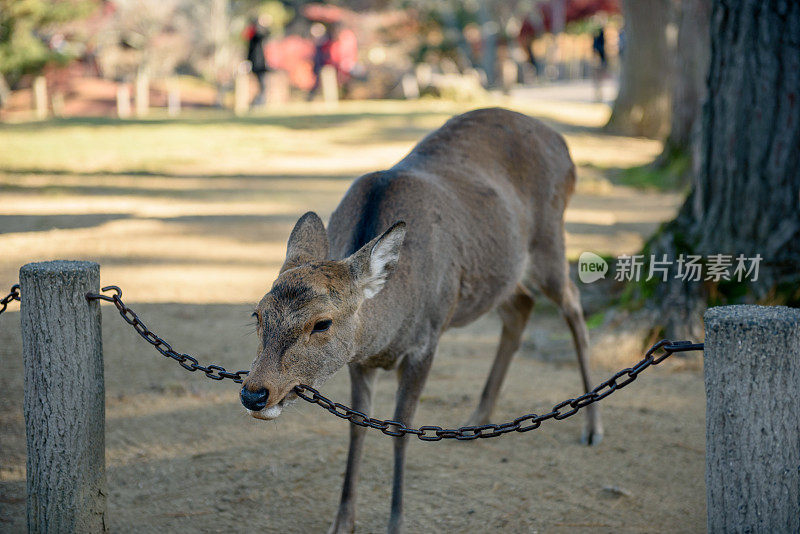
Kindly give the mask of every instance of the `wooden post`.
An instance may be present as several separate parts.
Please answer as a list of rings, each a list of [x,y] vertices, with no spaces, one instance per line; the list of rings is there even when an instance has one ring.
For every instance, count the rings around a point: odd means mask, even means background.
[[[709,309],[705,315],[704,375],[707,400],[706,417],[706,476],[708,533],[739,532],[800,532],[800,310],[779,306],[726,306]]]
[[[24,410],[27,444],[27,512],[28,530],[33,533],[80,532],[107,532],[104,433],[104,391],[100,307],[97,301],[87,302],[86,292],[99,290],[99,265],[91,262],[53,261],[27,264],[20,269],[22,334],[24,366]]]
[[[11,89],[2,73],[0,73],[0,110],[7,105],[11,95]]]
[[[52,95],[51,100],[51,105],[53,116],[58,118],[62,117],[65,105],[65,100],[63,92],[57,92]]]
[[[137,117],[144,117],[149,113],[150,103],[149,94],[150,82],[148,73],[144,70],[141,70],[137,73],[135,85],[135,108]]]
[[[403,93],[405,99],[418,99],[420,96],[420,89],[415,75],[408,73],[402,76],[401,81],[401,86]]]
[[[35,113],[37,118],[42,120],[48,117],[48,107],[47,84],[44,76],[38,76],[34,79],[33,86]]]
[[[417,80],[418,87],[423,90],[429,88],[432,82],[433,76],[432,68],[429,64],[425,63],[419,63],[415,68],[415,73]]]
[[[332,105],[338,103],[339,97],[339,90],[336,67],[330,65],[324,65],[319,73],[323,99],[326,104]]]
[[[116,100],[118,117],[123,119],[131,117],[130,86],[126,83],[118,84],[117,91],[117,96]]]
[[[290,81],[287,72],[280,69],[267,73],[267,86],[269,90],[267,92],[267,105],[282,105],[290,102]]]
[[[167,85],[168,91],[167,103],[168,111],[168,115],[171,117],[175,117],[179,115],[181,111],[181,106],[180,87],[177,80],[170,80]]]
[[[244,115],[248,112],[249,108],[250,90],[249,69],[249,63],[244,62],[235,70],[234,87],[234,113],[239,116]]]
[[[517,84],[519,70],[518,65],[513,59],[505,59],[502,63],[502,71],[501,69],[503,89],[507,93]]]

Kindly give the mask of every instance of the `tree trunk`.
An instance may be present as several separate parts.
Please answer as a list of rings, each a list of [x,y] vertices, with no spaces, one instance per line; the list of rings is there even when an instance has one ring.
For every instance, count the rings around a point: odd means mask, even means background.
[[[671,129],[668,144],[683,150],[689,150],[694,125],[701,112],[706,93],[706,79],[710,57],[710,39],[709,30],[710,22],[711,0],[681,0],[676,57],[676,73],[672,104]]]
[[[485,0],[479,4],[478,13],[478,17],[481,28],[481,33],[483,42],[481,63],[487,79],[487,84],[489,88],[495,87],[496,83],[497,39],[498,25],[492,12],[490,13],[491,6]]]
[[[11,92],[10,88],[5,78],[1,72],[0,74],[0,109],[4,108],[10,98]]]
[[[440,11],[446,30],[446,36],[454,42],[459,55],[459,67],[464,68],[467,66],[473,68],[477,65],[471,49],[465,38],[457,18],[454,4],[448,1],[444,3],[441,12]]]
[[[800,87],[800,3],[781,0],[716,0],[711,17],[711,59],[707,86],[708,98],[703,108],[702,125],[694,187],[678,216],[650,241],[646,250],[657,255],[696,254],[724,254],[762,257],[757,280],[708,282],[686,284],[671,276],[669,282],[654,285],[654,297],[661,308],[668,333],[697,333],[700,318],[697,313],[711,299],[718,303],[757,301],[800,305],[800,131],[800,103],[797,98]]]
[[[703,104],[706,94],[706,79],[710,57],[710,22],[711,0],[680,0],[674,83],[672,98],[671,128],[662,153],[656,161],[656,167],[666,167],[674,157],[692,157],[698,148],[700,119]],[[683,183],[689,183],[691,174],[688,172]]]
[[[622,0],[625,23],[625,47],[623,52],[619,94],[614,104],[612,114],[606,127],[609,132],[623,135],[662,138],[669,133],[671,60],[673,52],[666,33],[672,17],[672,0]]]

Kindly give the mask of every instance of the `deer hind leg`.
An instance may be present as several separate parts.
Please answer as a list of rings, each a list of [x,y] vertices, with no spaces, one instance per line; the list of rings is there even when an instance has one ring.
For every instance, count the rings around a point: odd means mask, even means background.
[[[563,301],[561,307],[572,334],[577,354],[584,389],[587,393],[592,387],[589,372],[589,359],[588,330],[584,318],[578,289],[567,276]],[[599,444],[603,436],[603,429],[600,416],[599,407],[596,403],[585,407],[587,419],[582,442],[588,445]]]
[[[534,305],[534,300],[521,287],[510,299],[499,306],[498,310],[502,323],[502,332],[494,361],[476,409],[468,421],[467,425],[480,425],[487,424],[492,414],[500,391],[511,361],[519,346],[527,322]]]
[[[549,234],[557,238],[546,246],[541,246],[531,252],[531,264],[525,287],[538,289],[561,309],[572,335],[577,355],[584,391],[588,392],[592,386],[589,371],[589,338],[581,304],[579,291],[569,277],[564,244],[564,229],[560,227]],[[586,445],[596,445],[602,440],[603,432],[599,408],[595,403],[584,408],[587,418],[582,440]]]

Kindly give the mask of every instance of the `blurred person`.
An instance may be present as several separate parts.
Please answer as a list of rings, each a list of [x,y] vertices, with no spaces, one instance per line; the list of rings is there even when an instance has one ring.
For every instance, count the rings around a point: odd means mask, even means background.
[[[348,83],[354,75],[356,70],[358,59],[358,47],[356,35],[351,29],[337,26],[334,28],[335,34],[333,35],[330,53],[331,64],[335,66],[337,70],[337,79],[340,87],[347,91]]]
[[[601,26],[597,31],[594,36],[593,41],[593,52],[597,57],[599,61],[599,65],[602,70],[605,70],[607,66],[607,60],[605,44],[605,36],[604,27]]]
[[[595,100],[602,103],[602,83],[606,73],[607,65],[607,58],[605,44],[605,36],[604,27],[601,25],[594,35],[592,49],[593,47],[593,54],[596,59],[593,76],[595,92]]]
[[[66,47],[67,43],[64,34],[60,33],[56,33],[50,38],[49,43],[49,48],[53,51],[59,54],[64,54],[66,51]]]
[[[533,46],[536,36],[536,31],[534,26],[526,15],[520,28],[517,40],[519,44],[525,52],[529,63],[530,63],[533,68],[536,75],[538,76],[540,72],[540,67],[535,57],[533,50]]]
[[[81,60],[85,66],[89,76],[98,77],[102,77],[102,72],[100,63],[97,56],[99,56],[97,43],[91,40],[86,46]]]
[[[264,46],[269,36],[269,31],[268,27],[271,21],[269,16],[263,14],[260,18],[253,17],[244,31],[243,36],[248,43],[248,47],[247,58],[251,65],[251,71],[256,78],[259,88],[258,92],[251,104],[253,106],[263,106],[266,102],[266,79],[269,69],[264,50]]]
[[[334,41],[329,27],[322,23],[316,22],[311,26],[310,31],[314,44],[313,67],[314,83],[309,92],[307,98],[309,101],[313,99],[321,84],[320,73],[324,66],[333,64],[332,51]]]

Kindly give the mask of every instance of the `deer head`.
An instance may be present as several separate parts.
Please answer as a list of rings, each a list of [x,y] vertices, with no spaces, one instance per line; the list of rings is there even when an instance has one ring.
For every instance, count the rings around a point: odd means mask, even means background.
[[[359,310],[363,302],[378,294],[396,267],[405,234],[405,223],[400,221],[344,260],[328,260],[329,243],[324,224],[314,212],[308,212],[299,219],[289,237],[286,259],[271,289],[262,299],[253,314],[256,318],[259,350],[241,390],[241,402],[253,417],[269,420],[278,417],[286,403],[297,400],[293,388],[300,383],[317,387],[353,358],[357,349],[360,319]]]

